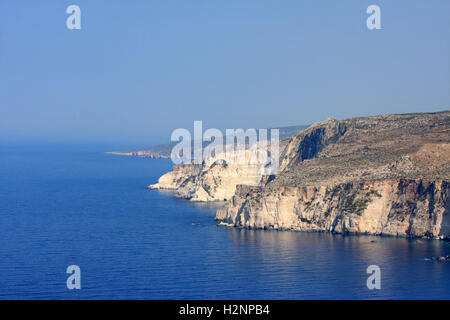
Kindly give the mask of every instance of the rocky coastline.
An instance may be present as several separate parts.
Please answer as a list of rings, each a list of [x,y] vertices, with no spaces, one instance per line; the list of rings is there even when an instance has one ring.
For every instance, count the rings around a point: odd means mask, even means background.
[[[188,164],[178,165],[148,188],[173,190],[175,196],[193,201],[227,201],[216,213],[216,221],[223,225],[245,228],[343,233],[450,239],[450,111],[445,112],[381,116],[341,120],[327,119],[280,141],[280,170],[274,176],[263,176],[259,166],[241,165],[229,165],[223,162],[198,165]]]

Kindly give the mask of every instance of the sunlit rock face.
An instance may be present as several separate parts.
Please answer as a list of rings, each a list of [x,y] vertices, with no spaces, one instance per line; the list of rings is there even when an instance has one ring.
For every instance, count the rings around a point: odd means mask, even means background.
[[[260,187],[238,186],[236,193],[229,203],[217,211],[216,219],[227,224],[237,227],[303,231],[323,231],[339,233],[359,233],[379,235],[412,236],[442,239],[450,237],[449,197],[450,193],[449,183],[445,181],[432,181],[396,179],[390,180],[354,183],[350,183],[339,185],[315,187],[316,186],[284,187],[274,190],[267,189]]]
[[[239,162],[235,151],[233,159],[229,165],[226,161],[225,153],[221,153],[214,157],[206,159],[202,165],[189,164],[175,165],[173,170],[167,173],[160,178],[157,184],[151,185],[147,188],[154,189],[164,189],[173,190],[176,197],[187,199],[193,201],[223,201],[231,199],[235,192],[237,185],[242,184],[253,186],[258,185],[263,175],[265,165],[256,161],[250,161],[250,154],[248,150],[244,153],[244,160]]]
[[[196,176],[200,173],[202,169],[202,165],[181,164],[173,166],[173,170],[165,174],[159,178],[158,183],[149,185],[148,188],[151,189],[156,189],[175,190],[179,188],[186,180],[192,177]]]

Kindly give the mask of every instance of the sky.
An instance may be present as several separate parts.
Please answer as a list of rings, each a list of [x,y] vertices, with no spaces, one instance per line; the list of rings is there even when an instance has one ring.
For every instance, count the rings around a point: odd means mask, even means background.
[[[185,128],[193,132],[193,120],[203,120],[203,128],[261,128],[309,124],[332,117],[337,119],[391,113],[430,112],[450,109],[450,0],[381,1],[377,0],[180,0],[118,1],[110,0],[48,1],[0,0],[0,141],[107,141],[137,146],[168,142],[173,129]],[[73,3],[81,8],[81,30],[69,30],[66,26],[66,8]],[[369,30],[366,25],[367,6],[377,4],[381,10],[381,30]]]

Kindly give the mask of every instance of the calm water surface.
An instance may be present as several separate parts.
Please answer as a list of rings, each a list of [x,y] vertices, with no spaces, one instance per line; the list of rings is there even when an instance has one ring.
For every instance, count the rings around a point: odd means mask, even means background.
[[[0,299],[354,299],[395,298],[418,299],[450,299],[450,263],[429,261],[424,258],[450,254],[450,243],[440,241],[399,239],[390,237],[346,236],[325,234],[243,230],[216,226],[214,220],[216,204],[194,204],[186,201],[173,199],[170,193],[146,190],[147,185],[155,182],[160,175],[171,168],[171,160],[154,160],[108,155],[85,148],[57,148],[2,145],[0,151]],[[81,266],[82,290],[67,290],[66,285],[66,267],[73,264]],[[380,266],[382,279],[381,290],[369,291],[366,286],[366,268],[373,264]]]

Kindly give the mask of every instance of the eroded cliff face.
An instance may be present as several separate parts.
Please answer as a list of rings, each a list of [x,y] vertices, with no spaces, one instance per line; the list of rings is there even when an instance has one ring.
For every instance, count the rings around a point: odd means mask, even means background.
[[[202,170],[202,165],[181,164],[179,165],[175,165],[171,171],[165,174],[159,178],[158,183],[149,185],[148,188],[151,189],[176,190],[187,180],[198,175]]]
[[[225,201],[231,199],[235,192],[237,185],[242,184],[250,186],[257,186],[261,178],[260,166],[254,165],[228,165],[225,163],[220,163],[204,169],[200,174],[187,180],[176,190],[175,195],[177,197],[188,199],[192,201]]]
[[[306,130],[290,138],[285,148],[282,153],[282,159],[280,169],[282,171],[293,167],[297,164],[306,160],[316,158],[321,151],[328,145],[336,142],[347,132],[347,126],[345,122],[340,122],[329,117],[329,119],[323,122],[315,123]]]
[[[450,238],[449,195],[450,190],[448,181],[431,181],[400,179],[355,183],[348,183],[339,185],[318,187],[314,186],[284,187],[276,189],[268,189],[261,187],[238,186],[235,195],[228,204],[217,211],[216,219],[225,224],[237,227],[303,231],[320,231],[340,233],[360,233],[378,235],[411,236],[445,239]]]
[[[147,188],[154,189],[165,189],[174,190],[175,197],[183,198],[193,201],[222,201],[229,200],[234,195],[237,184],[243,184],[251,186],[256,186],[260,181],[262,176],[261,171],[261,166],[257,165],[241,164],[237,164],[229,165],[222,161],[218,161],[210,165],[190,165],[192,164],[174,166],[173,171],[167,173],[160,178],[157,184],[151,185]]]

